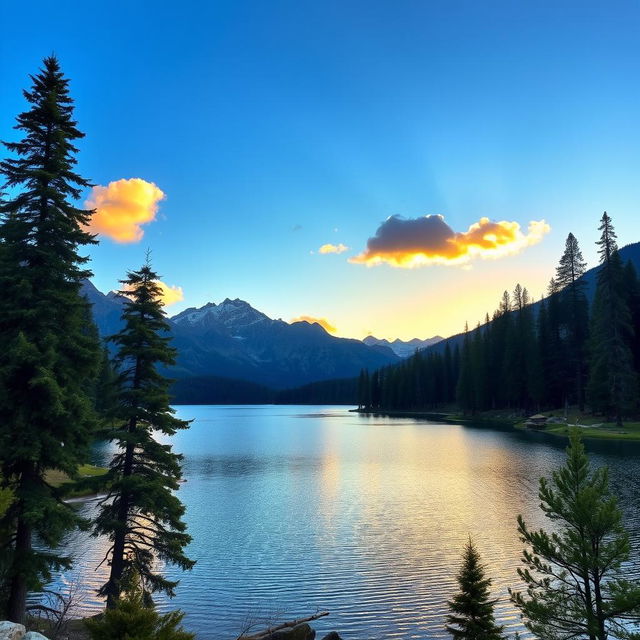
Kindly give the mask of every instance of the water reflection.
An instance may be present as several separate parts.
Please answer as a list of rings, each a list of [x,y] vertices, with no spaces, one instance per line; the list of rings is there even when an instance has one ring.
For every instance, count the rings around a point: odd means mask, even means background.
[[[565,442],[538,434],[445,425],[424,421],[355,415],[339,407],[179,407],[179,418],[194,419],[191,429],[172,438],[176,450],[183,453],[186,483],[180,486],[180,496],[187,506],[186,520],[194,540],[188,552],[198,565],[186,575],[168,568],[171,577],[183,580],[172,604],[187,611],[186,623],[201,639],[234,638],[249,618],[298,617],[322,608],[332,613],[316,625],[320,634],[336,628],[346,638],[446,638],[442,625],[447,601],[456,589],[455,578],[465,540],[472,534],[493,579],[499,619],[511,629],[519,628],[517,616],[506,597],[508,586],[514,586],[521,548],[514,519],[521,512],[531,526],[548,526],[538,508],[538,479],[562,464]],[[613,485],[619,488],[635,542],[640,532],[636,506],[639,480],[638,445],[598,443],[588,446],[598,464],[610,464]],[[86,590],[85,613],[96,611],[95,589],[104,582],[106,569],[94,570],[106,548],[105,543],[77,533],[69,542],[69,552],[80,554],[76,571],[82,573]],[[109,454],[104,447],[96,452],[96,462]]]

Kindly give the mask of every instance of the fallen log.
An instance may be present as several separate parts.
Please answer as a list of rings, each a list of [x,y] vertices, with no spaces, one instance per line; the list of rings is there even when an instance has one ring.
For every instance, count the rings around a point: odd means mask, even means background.
[[[269,638],[269,636],[276,632],[318,619],[325,616],[329,615],[328,610],[323,612],[319,612],[310,616],[283,623],[269,628],[261,632],[250,635],[241,635],[237,640],[264,640]]]

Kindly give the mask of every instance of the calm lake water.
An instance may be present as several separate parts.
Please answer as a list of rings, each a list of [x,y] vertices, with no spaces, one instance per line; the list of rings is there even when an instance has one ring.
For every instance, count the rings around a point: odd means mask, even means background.
[[[178,417],[194,420],[190,429],[172,438],[175,450],[184,454],[184,483],[179,496],[187,507],[186,518],[193,540],[188,554],[198,562],[193,571],[181,574],[167,567],[167,574],[182,578],[176,598],[167,605],[186,611],[185,625],[201,639],[235,639],[250,621],[258,627],[328,609],[332,614],[314,624],[320,635],[335,629],[347,640],[374,638],[445,638],[443,623],[447,600],[456,590],[455,577],[464,545],[471,534],[492,578],[498,618],[511,629],[520,628],[517,614],[507,600],[507,586],[517,586],[516,570],[522,546],[516,533],[516,515],[520,512],[531,526],[548,526],[537,505],[538,477],[549,474],[563,463],[565,442],[539,434],[440,424],[422,420],[359,416],[340,406],[180,406]],[[638,570],[640,457],[640,443],[587,443],[594,463],[610,466],[612,483],[621,498],[634,546],[633,574]],[[57,577],[58,585],[81,582],[84,595],[78,614],[94,613],[101,607],[94,590],[105,581],[106,568],[96,569],[108,545],[78,533],[68,542],[68,550],[78,558],[74,572]],[[96,451],[97,462],[108,452]]]

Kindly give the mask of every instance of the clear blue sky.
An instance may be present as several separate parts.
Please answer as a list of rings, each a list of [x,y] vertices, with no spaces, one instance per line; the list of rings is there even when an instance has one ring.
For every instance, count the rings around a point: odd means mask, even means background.
[[[184,299],[168,311],[239,296],[274,317],[314,316],[327,318],[343,336],[364,337],[368,331],[387,338],[453,334],[494,309],[502,291],[519,281],[538,297],[551,276],[569,230],[578,237],[590,266],[594,266],[598,219],[605,208],[612,216],[621,244],[640,240],[640,2],[320,2],[292,1],[142,3],[138,2],[2,2],[0,54],[0,139],[13,139],[14,116],[25,108],[21,93],[45,56],[55,51],[70,81],[80,128],[88,135],[81,145],[78,170],[98,185],[136,177],[155,183],[167,195],[139,243],[119,244],[106,237],[91,253],[96,285],[103,290],[113,289],[126,270],[140,265],[149,246],[165,282],[183,287]],[[408,269],[348,263],[347,259],[361,253],[382,222],[392,214],[411,218],[438,213],[459,233],[483,217],[519,222],[525,230],[530,220],[545,219],[552,229],[540,243],[498,260],[474,260],[465,266],[437,265]],[[326,243],[347,245],[346,253],[320,255],[317,248]]]

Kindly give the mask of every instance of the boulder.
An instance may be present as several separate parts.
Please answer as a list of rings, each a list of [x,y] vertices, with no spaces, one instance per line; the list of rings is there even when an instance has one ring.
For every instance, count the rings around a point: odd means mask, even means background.
[[[273,632],[269,637],[269,640],[314,640],[316,633],[307,623],[303,623],[290,628]]]
[[[0,640],[22,640],[25,634],[25,628],[23,625],[7,621],[2,621],[0,624]]]
[[[21,639],[24,640],[48,640],[46,637],[39,633],[34,631],[30,631]]]
[[[334,631],[333,631],[328,634],[321,639],[323,640],[342,640],[338,633]]]

